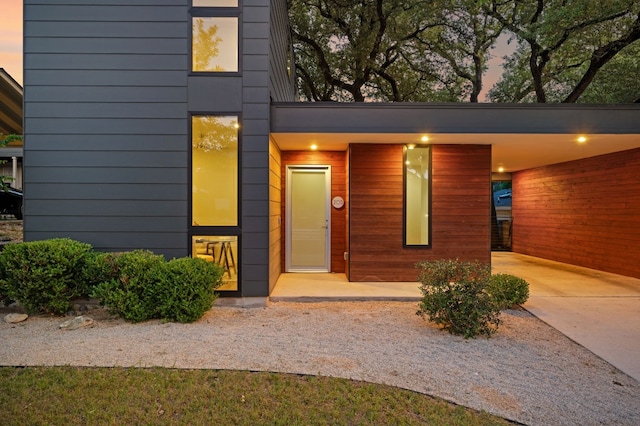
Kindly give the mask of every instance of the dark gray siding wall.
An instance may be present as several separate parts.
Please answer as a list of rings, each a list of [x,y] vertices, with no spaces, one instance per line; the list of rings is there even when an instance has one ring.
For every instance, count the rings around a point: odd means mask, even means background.
[[[242,123],[242,184],[241,188],[242,198],[242,293],[244,297],[267,296],[269,292],[269,123],[270,106],[269,51],[269,22],[271,5],[269,0],[244,0],[242,18],[243,26],[242,71],[242,104],[243,108]]]
[[[96,249],[112,251],[145,248],[170,257],[187,255],[188,251],[187,229],[188,195],[188,147],[187,82],[189,38],[188,0],[24,0],[25,134],[25,239],[29,241],[57,237],[67,237],[91,243]]]
[[[294,69],[293,54],[290,36],[290,30],[286,0],[272,0],[271,5],[270,50],[270,82],[271,96],[274,101],[281,102],[295,101]]]

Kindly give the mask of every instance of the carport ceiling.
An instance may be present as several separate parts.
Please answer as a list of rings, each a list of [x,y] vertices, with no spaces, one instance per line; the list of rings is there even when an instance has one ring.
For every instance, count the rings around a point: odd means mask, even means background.
[[[423,136],[429,136],[428,144],[480,144],[492,146],[494,172],[503,167],[505,172],[511,172],[632,149],[640,147],[640,105],[528,104],[434,104],[408,103],[346,103],[272,103],[270,121],[272,137],[281,150],[308,150],[313,143],[321,150],[346,150],[349,144],[364,143],[386,143],[419,144]],[[580,135],[587,137],[583,144],[577,140]]]
[[[577,142],[577,135],[571,134],[428,134],[429,139],[428,144],[471,144],[492,145],[492,168],[495,173],[502,166],[505,172],[511,172],[621,151],[640,148],[640,135],[634,134],[587,134],[585,143]],[[281,150],[309,150],[312,145],[316,145],[318,150],[331,151],[344,151],[351,143],[381,143],[420,144],[423,134],[393,133],[378,134],[355,133],[272,133],[273,138]]]

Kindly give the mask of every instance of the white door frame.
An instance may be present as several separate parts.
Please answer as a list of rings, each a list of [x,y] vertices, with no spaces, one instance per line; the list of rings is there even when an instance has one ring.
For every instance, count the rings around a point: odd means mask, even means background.
[[[331,165],[286,165],[286,185],[285,216],[286,220],[285,239],[285,272],[331,272]],[[293,172],[299,170],[314,172],[325,173],[325,265],[317,268],[309,267],[297,267],[291,264],[292,256],[292,230],[291,226],[292,222],[292,206],[291,181]]]

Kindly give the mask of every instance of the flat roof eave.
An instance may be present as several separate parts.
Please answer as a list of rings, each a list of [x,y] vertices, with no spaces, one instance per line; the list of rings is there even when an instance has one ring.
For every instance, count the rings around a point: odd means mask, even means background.
[[[606,105],[571,104],[543,104],[449,103],[442,104],[422,103],[369,103],[290,102],[286,103],[273,103],[271,107],[271,132],[276,133],[460,133],[581,134],[640,134],[640,104]]]

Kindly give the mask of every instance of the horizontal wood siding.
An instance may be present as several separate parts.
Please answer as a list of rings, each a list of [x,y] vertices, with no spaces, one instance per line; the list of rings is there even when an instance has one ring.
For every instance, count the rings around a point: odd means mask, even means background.
[[[434,145],[432,153],[432,243],[431,248],[403,247],[403,145],[373,145],[359,144],[350,146],[350,174],[349,178],[350,220],[349,252],[351,281],[413,281],[417,280],[416,262],[429,259],[453,258],[490,262],[490,195],[491,147],[482,145]]]
[[[640,278],[640,176],[640,149],[626,151],[513,173],[513,251],[521,253],[591,268]]]
[[[187,255],[188,251],[187,231],[188,217],[188,134],[187,87],[189,35],[188,0],[24,0],[25,119],[25,240],[34,240],[57,237],[68,237],[91,243],[96,249],[114,251],[146,248],[170,257]]]
[[[286,166],[291,165],[331,165],[331,198],[338,196],[346,198],[346,152],[300,151],[282,151],[282,187],[286,189]],[[346,250],[346,208],[336,209],[331,206],[331,272],[341,273],[345,273],[345,266],[344,253]],[[286,253],[284,232],[286,224],[285,223],[286,190],[282,190],[282,214],[283,220],[282,249],[282,253]],[[284,271],[284,255],[282,266]]]

